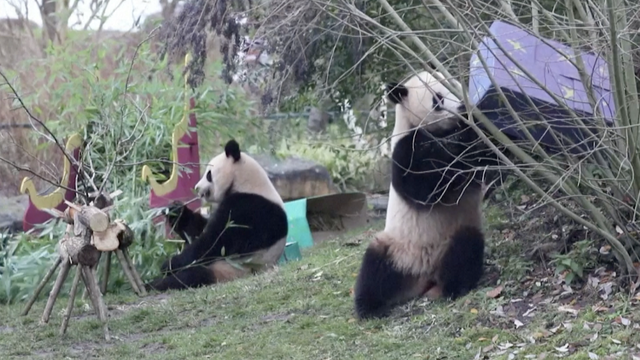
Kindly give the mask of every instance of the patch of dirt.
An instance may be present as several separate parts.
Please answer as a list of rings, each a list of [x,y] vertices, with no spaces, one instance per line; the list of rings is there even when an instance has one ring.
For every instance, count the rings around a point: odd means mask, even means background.
[[[288,323],[294,316],[301,315],[308,315],[310,311],[303,310],[296,313],[292,312],[267,314],[257,319],[253,324],[249,325],[247,331],[258,331],[269,323],[274,322],[281,322]]]
[[[147,337],[147,334],[133,333],[130,334],[124,337],[121,337],[118,339],[124,342],[135,342],[143,339]]]
[[[68,349],[72,354],[79,355],[85,355],[93,353],[97,350],[113,346],[113,343],[108,343],[106,342],[102,343],[98,343],[87,341],[75,343],[69,345]]]
[[[618,290],[615,285],[616,277],[615,272],[600,268],[588,275],[588,281],[567,285],[561,275],[556,275],[552,270],[538,264],[530,274],[520,281],[513,281],[505,282],[500,285],[506,290],[496,292],[495,288],[487,292],[487,296],[497,294],[496,298],[503,301],[493,309],[489,309],[478,316],[478,322],[487,327],[506,329],[518,328],[526,325],[536,317],[543,316],[554,313],[563,313],[575,315],[586,310],[593,310],[599,313],[611,313],[615,312],[612,295]],[[547,327],[552,328],[559,324],[549,323]],[[469,300],[467,305],[472,306]]]
[[[141,348],[142,351],[149,354],[154,354],[165,353],[167,350],[166,346],[163,344],[155,342],[154,342],[143,345]]]
[[[220,323],[220,319],[216,317],[210,317],[206,318],[201,321],[200,322],[198,326],[201,327],[211,327]]]
[[[534,258],[540,256],[544,256],[553,251],[558,251],[576,241],[573,230],[579,226],[576,223],[558,210],[551,206],[547,206],[535,207],[534,200],[529,200],[518,205],[505,207],[504,204],[493,206],[500,206],[509,210],[505,211],[507,218],[507,223],[493,232],[498,234],[493,238],[498,238],[503,241],[516,241],[524,246],[524,253],[530,258]]]
[[[55,353],[50,351],[35,351],[28,355],[32,355],[36,357],[47,358],[55,358]]]
[[[266,323],[276,321],[280,321],[285,322],[292,318],[295,314],[291,313],[280,313],[276,314],[270,314],[265,316],[261,318],[262,321]]]
[[[505,203],[505,201],[498,201],[493,198],[488,203],[505,210],[506,222],[492,226],[492,239],[497,242],[496,246],[515,242],[522,247],[522,255],[528,259],[537,262],[545,263],[551,260],[551,254],[555,253],[564,254],[570,252],[573,244],[584,239],[594,239],[598,248],[606,243],[602,237],[587,229],[551,205],[541,205],[536,196],[522,195],[519,203]],[[582,217],[586,217],[586,213],[576,206],[573,202],[562,199],[555,199],[564,207]],[[611,254],[604,256],[597,254],[598,260],[608,264],[612,263],[613,258]]]
[[[499,267],[491,264],[485,264],[484,274],[480,281],[479,287],[483,287],[496,286],[500,278],[500,271]]]
[[[159,306],[163,306],[172,295],[165,293],[160,293],[158,294],[150,295],[133,302],[121,304],[109,304],[106,300],[107,310],[107,316],[111,319],[117,318],[124,315],[130,310],[139,308]],[[81,311],[74,307],[74,313],[77,314],[70,317],[74,321],[83,320],[86,318],[95,318],[95,314],[91,305],[82,307],[82,313],[78,314],[76,312]]]

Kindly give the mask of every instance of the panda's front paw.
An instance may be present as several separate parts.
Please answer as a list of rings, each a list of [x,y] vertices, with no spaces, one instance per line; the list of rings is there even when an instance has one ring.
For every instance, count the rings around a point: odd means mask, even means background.
[[[164,274],[171,274],[175,269],[175,268],[172,263],[172,258],[169,258],[164,261],[160,267],[161,273]]]
[[[181,202],[177,201],[174,201],[165,209],[164,214],[167,220],[172,227],[177,223],[180,218],[188,208]]]

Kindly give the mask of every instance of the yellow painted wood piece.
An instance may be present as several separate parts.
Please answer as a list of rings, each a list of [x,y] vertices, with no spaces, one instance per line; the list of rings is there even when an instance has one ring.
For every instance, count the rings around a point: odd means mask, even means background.
[[[178,168],[177,159],[179,142],[183,135],[187,133],[189,120],[190,106],[190,98],[188,95],[188,89],[187,76],[185,76],[185,100],[184,115],[180,122],[175,125],[172,135],[172,154],[171,161],[173,162],[170,177],[162,184],[158,183],[151,169],[148,165],[144,165],[142,169],[142,180],[148,182],[157,196],[163,196],[176,189],[178,182]],[[188,64],[189,58],[189,53],[185,57],[185,68]]]
[[[59,187],[52,192],[46,195],[39,195],[32,180],[28,177],[24,177],[20,187],[20,192],[23,194],[28,194],[31,201],[39,210],[46,209],[50,209],[54,208],[63,202],[65,194],[68,190],[62,187]],[[74,133],[67,141],[65,148],[67,153],[71,155],[74,151],[82,145],[83,140],[79,133]],[[63,170],[63,175],[60,183],[66,185],[68,184],[71,168],[71,163],[65,155],[64,159]]]

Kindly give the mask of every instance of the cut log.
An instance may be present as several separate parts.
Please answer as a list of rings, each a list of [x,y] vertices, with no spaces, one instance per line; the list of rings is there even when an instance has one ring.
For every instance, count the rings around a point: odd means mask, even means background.
[[[87,228],[91,229],[94,232],[99,232],[107,230],[109,225],[110,221],[108,214],[97,208],[88,206],[83,206],[79,212],[74,212],[74,225],[76,225],[74,228],[74,235],[79,236],[80,234],[76,222],[79,222]]]
[[[62,217],[64,221],[68,224],[74,224],[74,219],[76,210],[75,209],[71,207],[67,207],[64,212]],[[68,231],[69,231],[68,227],[67,230]]]
[[[92,245],[96,247],[100,251],[106,252],[111,251],[118,249],[119,245],[118,235],[122,230],[118,224],[114,222],[115,223],[111,223],[105,231],[97,231],[93,232],[91,241]]]
[[[94,231],[92,237],[92,244],[99,250],[104,252],[109,251],[113,251],[117,249],[124,249],[131,245],[133,241],[133,232],[124,221],[120,219],[117,219],[110,224],[106,231],[98,232],[100,231]]]
[[[128,248],[133,242],[134,238],[134,234],[130,227],[121,219],[117,219],[113,222],[119,225],[121,231],[118,235],[119,247],[122,250]]]
[[[79,264],[93,267],[99,261],[101,254],[95,246],[91,245],[90,240],[88,242],[85,237],[73,236],[69,236],[65,234],[65,236],[59,243],[58,252],[64,261],[71,261],[74,265]]]

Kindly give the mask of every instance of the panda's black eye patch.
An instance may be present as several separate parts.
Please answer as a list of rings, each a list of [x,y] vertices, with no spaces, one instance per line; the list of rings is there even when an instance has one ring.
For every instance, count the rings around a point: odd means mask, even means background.
[[[434,110],[438,111],[442,111],[445,109],[443,108],[444,102],[444,98],[440,93],[436,92],[435,92],[433,97],[432,100]]]
[[[207,170],[206,178],[208,182],[212,182],[212,175],[210,169],[208,172]]]

